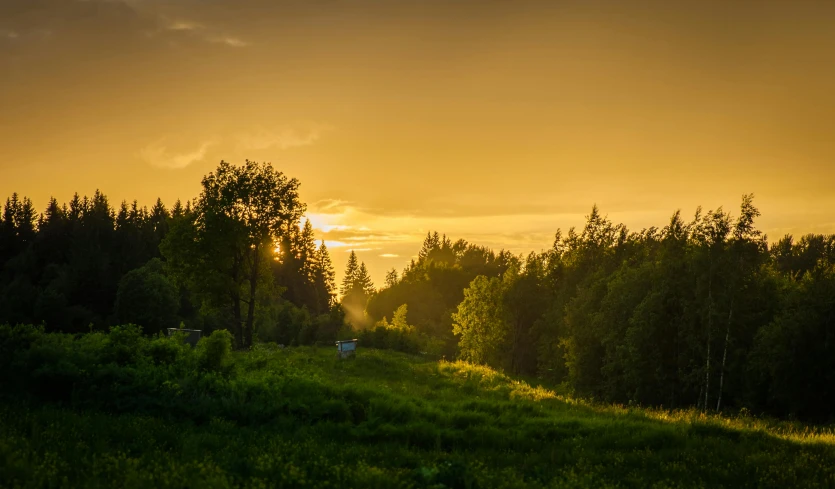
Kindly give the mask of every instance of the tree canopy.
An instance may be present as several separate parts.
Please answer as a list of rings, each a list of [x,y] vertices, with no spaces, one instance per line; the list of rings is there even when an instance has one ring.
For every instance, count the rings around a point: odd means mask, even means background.
[[[416,257],[401,271],[389,269],[382,289],[375,288],[365,263],[352,251],[337,294],[333,267],[325,241],[318,241],[298,194],[299,182],[265,163],[247,162],[239,167],[223,162],[203,179],[200,197],[167,207],[158,199],[151,208],[124,201],[115,210],[100,190],[91,197],[75,195],[64,205],[51,198],[43,212],[37,214],[30,199],[14,194],[4,202],[0,224],[0,323],[42,323],[47,331],[82,333],[121,323],[137,323],[149,335],[179,324],[209,332],[224,328],[232,333],[236,348],[247,348],[257,340],[291,344],[330,343],[352,325],[368,345],[465,359],[558,384],[577,395],[612,402],[717,410],[746,408],[775,415],[834,420],[835,340],[835,235],[785,236],[772,244],[755,225],[760,214],[751,195],[745,195],[735,215],[722,209],[697,210],[689,221],[677,210],[663,226],[633,231],[611,221],[594,205],[581,228],[557,231],[551,247],[524,257],[451,238],[438,232],[428,232]]]

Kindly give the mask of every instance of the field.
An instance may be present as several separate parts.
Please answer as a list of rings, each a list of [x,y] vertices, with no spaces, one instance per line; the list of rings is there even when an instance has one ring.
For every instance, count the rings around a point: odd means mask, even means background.
[[[362,348],[354,359],[338,360],[332,348],[270,348],[260,345],[248,353],[232,353],[212,366],[205,362],[212,348],[174,350],[170,340],[118,339],[113,334],[76,338],[39,334],[24,355],[17,354],[0,361],[18,380],[6,378],[0,412],[0,487],[142,488],[147,487],[432,487],[436,488],[551,487],[835,487],[835,436],[827,429],[743,417],[731,419],[703,416],[695,412],[670,412],[589,404],[479,366]],[[133,340],[141,343],[133,352],[117,348]],[[25,375],[26,362],[37,361],[41,367]],[[186,373],[193,365],[203,366],[198,375]]]

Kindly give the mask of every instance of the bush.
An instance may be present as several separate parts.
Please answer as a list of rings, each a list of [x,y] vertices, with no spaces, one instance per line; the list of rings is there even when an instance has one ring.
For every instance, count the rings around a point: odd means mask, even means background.
[[[256,326],[256,335],[259,341],[272,342],[286,345],[297,344],[301,332],[311,329],[311,320],[310,315],[306,308],[300,308],[286,301],[272,307],[259,316]]]
[[[378,326],[373,329],[359,331],[358,337],[360,344],[366,347],[381,349],[386,349],[409,353],[419,353],[421,350],[421,337],[416,333],[409,331],[382,326]]]
[[[149,342],[147,348],[147,354],[155,364],[166,365],[170,365],[176,363],[182,351],[185,346],[183,342],[176,338],[171,338],[160,335]]]
[[[9,372],[15,358],[15,354],[22,351],[27,351],[35,341],[43,335],[44,331],[42,327],[36,327],[29,325],[19,325],[15,326],[5,325],[0,325],[0,368],[4,372]],[[7,376],[0,376],[0,379],[7,379]]]
[[[211,371],[221,371],[228,365],[232,346],[232,335],[226,330],[216,330],[211,335],[201,338],[197,345],[197,350],[198,360],[201,368]]]
[[[146,333],[151,334],[162,332],[167,328],[174,327],[178,324],[177,313],[180,303],[180,298],[178,290],[166,277],[162,271],[162,265],[158,259],[154,259],[142,267],[128,272],[119,282],[114,309],[115,315],[118,321],[124,323],[133,323],[142,325]]]
[[[135,363],[141,352],[144,341],[142,334],[142,327],[135,325],[129,324],[127,325],[111,327],[110,333],[107,337],[105,348],[105,362],[114,362],[120,365],[125,365],[131,363]]]

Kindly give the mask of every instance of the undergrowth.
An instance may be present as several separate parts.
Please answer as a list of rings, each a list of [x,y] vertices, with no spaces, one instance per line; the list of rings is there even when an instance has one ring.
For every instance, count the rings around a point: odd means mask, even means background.
[[[230,352],[223,332],[204,339],[194,350],[176,339],[143,337],[134,326],[119,327],[107,334],[69,335],[45,334],[33,327],[0,327],[0,389],[0,487],[432,487],[436,488],[551,487],[835,487],[835,436],[826,428],[740,416],[732,418],[704,415],[696,411],[669,411],[600,405],[572,398],[480,366],[361,348],[353,359],[339,360],[334,349],[257,347],[249,352]]]

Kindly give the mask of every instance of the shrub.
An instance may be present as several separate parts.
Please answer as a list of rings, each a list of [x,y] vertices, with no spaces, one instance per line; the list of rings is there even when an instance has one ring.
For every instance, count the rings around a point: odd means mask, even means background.
[[[16,354],[20,352],[28,350],[35,341],[44,334],[43,328],[29,325],[19,325],[15,326],[5,325],[0,325],[0,369],[7,373],[11,367]],[[0,376],[1,379],[6,376]]]
[[[144,341],[141,327],[133,324],[129,324],[121,326],[112,326],[105,345],[105,362],[114,362],[120,365],[124,365],[136,362],[141,352]]]
[[[410,331],[388,327],[381,325],[371,329],[359,332],[358,337],[360,344],[366,347],[399,351],[407,353],[418,353],[421,349],[421,343],[420,338],[417,333]]]
[[[142,267],[128,272],[119,282],[114,309],[117,320],[124,323],[133,323],[142,325],[146,333],[155,334],[171,327],[176,327],[180,299],[178,290],[162,272],[162,266],[157,258]]]
[[[175,363],[179,357],[184,347],[184,343],[176,338],[169,338],[162,335],[148,342],[147,353],[154,363],[159,364],[170,365]]]
[[[198,360],[201,368],[211,371],[221,371],[228,364],[232,345],[232,335],[226,330],[216,330],[211,335],[201,338],[197,345],[197,350]]]

